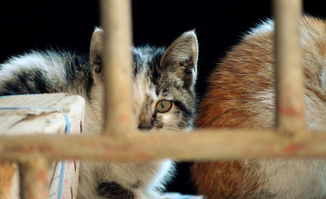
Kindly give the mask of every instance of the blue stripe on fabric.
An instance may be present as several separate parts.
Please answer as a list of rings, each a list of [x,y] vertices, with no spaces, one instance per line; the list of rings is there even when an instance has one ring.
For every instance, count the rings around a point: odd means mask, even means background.
[[[68,115],[64,113],[65,114],[63,114],[66,125],[65,130],[66,134],[68,134],[68,136],[71,132],[71,124],[69,118],[69,116]]]
[[[0,110],[51,110],[61,112],[61,110],[60,109],[45,107],[0,107]]]
[[[62,199],[64,183],[65,167],[65,161],[62,161],[61,164],[60,175],[58,191],[57,199]],[[63,115],[66,125],[65,129],[65,133],[69,135],[71,132],[71,125],[68,115],[64,113]]]
[[[59,185],[58,190],[57,199],[62,199],[64,182],[65,166],[65,161],[62,161],[61,163],[60,174]]]

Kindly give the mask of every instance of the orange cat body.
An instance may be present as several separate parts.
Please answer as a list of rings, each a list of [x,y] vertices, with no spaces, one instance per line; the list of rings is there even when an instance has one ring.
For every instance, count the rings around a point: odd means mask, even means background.
[[[239,45],[235,46],[212,74],[210,78],[208,92],[200,105],[196,125],[201,128],[235,128],[258,129],[273,128],[274,124],[275,103],[274,82],[273,35],[273,22],[269,21],[250,31],[244,38]],[[273,160],[252,160],[234,161],[200,162],[193,164],[192,173],[198,192],[208,199],[301,199],[326,198],[326,161],[313,159],[277,159]],[[306,127],[312,130],[326,130],[326,22],[310,17],[305,17],[301,23],[301,36],[300,40],[303,50],[302,64],[304,68],[305,80],[305,109]]]

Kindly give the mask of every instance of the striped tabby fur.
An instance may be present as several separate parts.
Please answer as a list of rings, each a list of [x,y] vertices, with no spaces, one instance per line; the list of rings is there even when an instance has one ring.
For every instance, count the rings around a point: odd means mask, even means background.
[[[153,129],[158,130],[190,130],[194,119],[195,103],[194,85],[196,80],[197,70],[198,48],[196,36],[192,30],[184,33],[167,48],[159,48],[148,46],[133,48],[133,76],[134,112],[137,116],[139,129],[149,130]],[[93,34],[90,47],[90,54],[89,58],[67,52],[57,52],[51,51],[39,52],[35,51],[19,56],[13,57],[4,63],[0,65],[0,95],[32,94],[43,93],[65,92],[74,95],[82,95],[86,100],[85,133],[100,133],[103,125],[103,100],[102,47],[103,33],[102,29],[96,29]],[[159,198],[157,189],[162,189],[165,183],[173,174],[173,164],[171,160],[162,160],[153,162],[123,163],[82,162],[80,174],[79,199],[101,199],[105,198],[112,199],[152,199]],[[165,100],[172,104],[171,108],[163,113],[158,111],[156,106],[161,100]]]

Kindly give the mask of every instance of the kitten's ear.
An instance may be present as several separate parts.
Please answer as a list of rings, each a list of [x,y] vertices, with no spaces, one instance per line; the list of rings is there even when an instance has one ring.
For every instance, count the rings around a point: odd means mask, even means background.
[[[194,84],[196,80],[197,72],[198,50],[198,43],[196,35],[194,31],[189,31],[184,33],[175,40],[167,49],[162,58],[160,62],[160,69],[164,71],[170,77],[175,77],[179,79],[183,82],[183,86],[186,88],[191,88]]]
[[[91,40],[90,47],[90,63],[92,67],[94,74],[96,73],[100,73],[102,70],[102,62],[103,44],[103,35],[104,33],[102,29],[100,28],[96,28],[93,33]]]

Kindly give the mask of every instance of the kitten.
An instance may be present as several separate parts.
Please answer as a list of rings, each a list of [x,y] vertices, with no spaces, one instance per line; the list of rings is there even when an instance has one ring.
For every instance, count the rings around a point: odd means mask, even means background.
[[[267,21],[245,35],[241,42],[231,50],[211,75],[209,82],[209,90],[200,105],[196,125],[203,128],[221,128],[272,129],[274,125],[275,103],[274,82],[273,33],[273,21]],[[193,178],[199,193],[204,195],[208,199],[291,199],[326,198],[326,162],[321,160],[302,158],[287,160],[283,159],[267,160],[257,160],[202,162],[194,163],[192,170]],[[326,130],[326,21],[321,20],[310,17],[303,17],[300,27],[301,37],[300,41],[303,49],[302,64],[304,68],[305,82],[305,112],[306,126],[311,130]]]
[[[198,45],[196,35],[192,30],[181,35],[167,48],[159,48],[147,46],[132,49],[133,57],[133,84],[134,104],[133,108],[139,122],[138,128],[142,130],[190,130],[194,119],[195,97],[194,85],[196,80],[197,71]],[[74,95],[82,95],[86,100],[85,133],[100,133],[103,126],[103,98],[102,49],[103,33],[102,29],[95,29],[91,41],[89,59],[69,52],[56,52],[52,51],[38,52],[34,51],[30,53],[15,57],[0,65],[0,95],[47,93],[64,92]],[[160,160],[151,162],[125,163],[82,162],[81,166],[78,199],[99,199],[103,198],[112,199],[151,199],[160,198],[158,190],[163,189],[165,184],[173,174],[173,164],[171,160]]]

